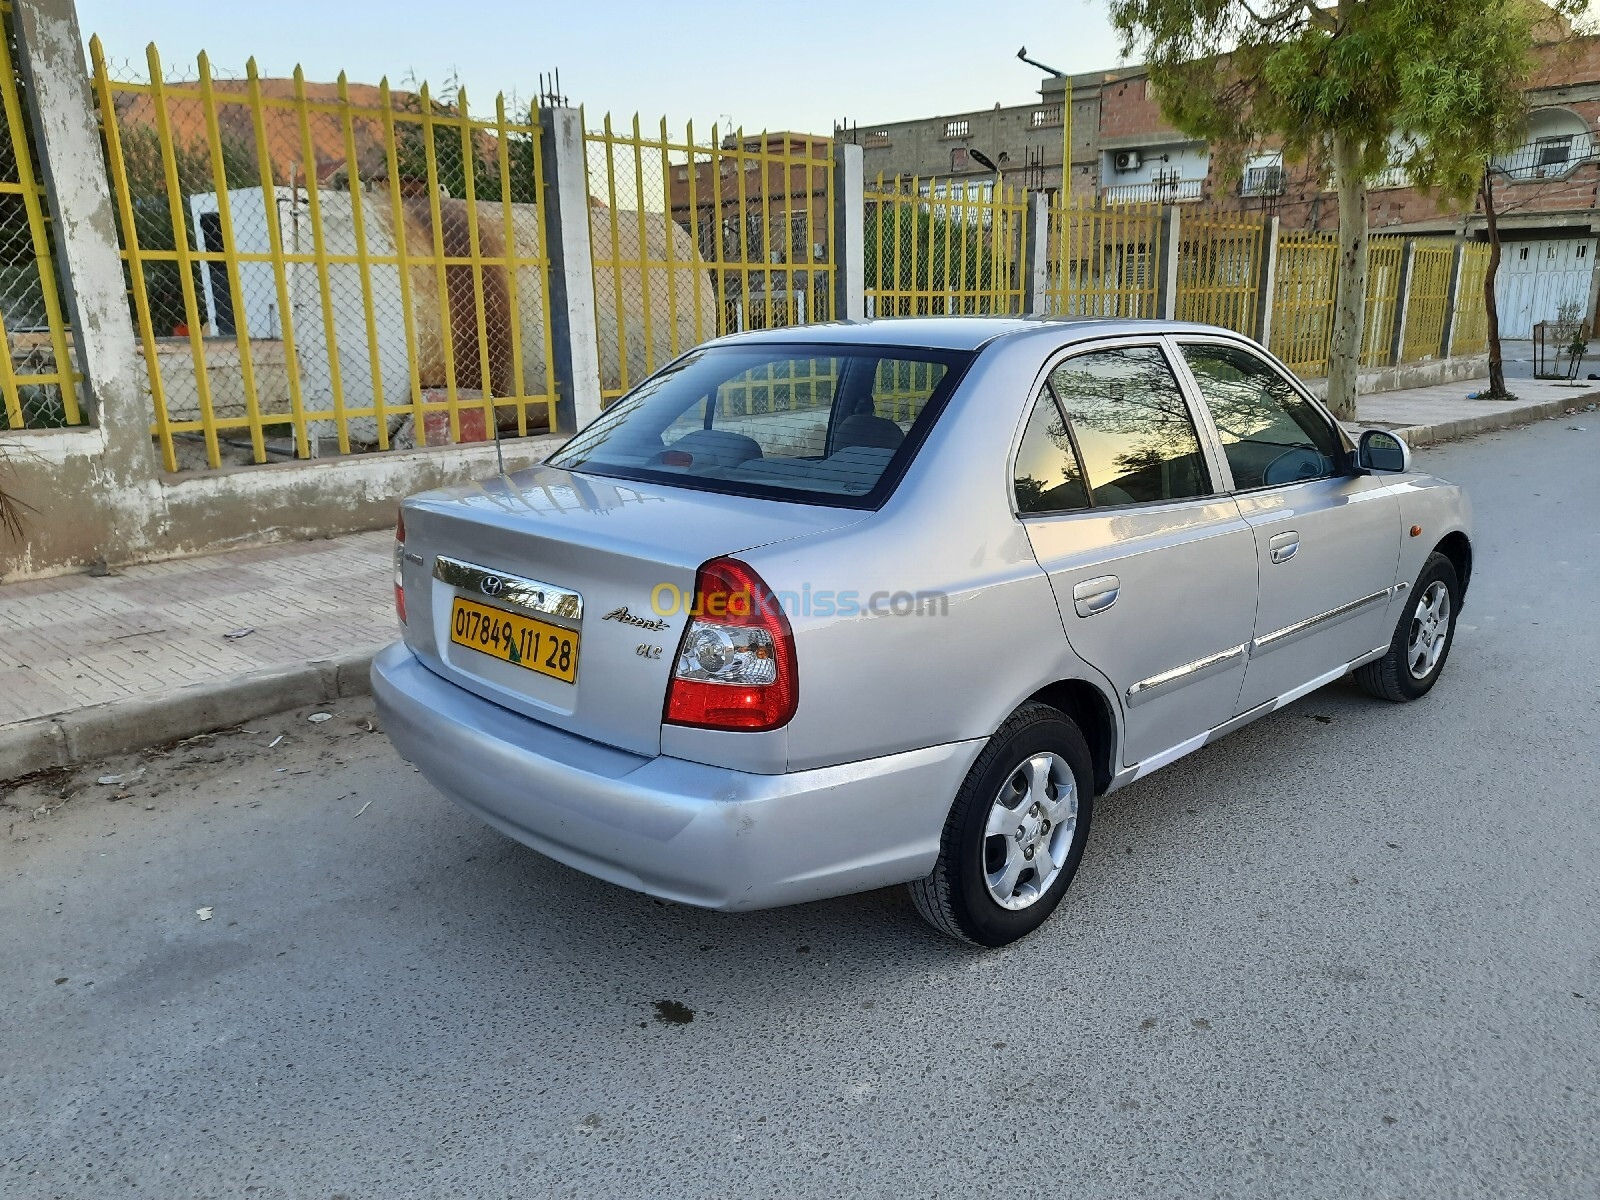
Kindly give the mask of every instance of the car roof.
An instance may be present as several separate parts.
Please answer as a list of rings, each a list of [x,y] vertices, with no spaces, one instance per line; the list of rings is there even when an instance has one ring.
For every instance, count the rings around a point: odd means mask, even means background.
[[[893,346],[972,351],[1000,339],[1010,340],[1034,337],[1074,340],[1129,334],[1149,335],[1195,333],[1240,336],[1221,327],[1182,321],[1071,316],[1043,317],[991,316],[880,317],[861,321],[840,321],[731,334],[715,341],[716,346],[790,343]]]

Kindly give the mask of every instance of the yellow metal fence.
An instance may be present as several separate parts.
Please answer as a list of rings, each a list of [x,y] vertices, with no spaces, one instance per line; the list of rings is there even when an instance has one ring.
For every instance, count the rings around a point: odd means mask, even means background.
[[[1448,310],[1449,295],[1455,263],[1455,242],[1450,239],[1415,240],[1408,290],[1402,360],[1409,362],[1441,355]]]
[[[602,398],[614,399],[674,357],[699,343],[727,332],[808,324],[834,316],[833,140],[795,133],[726,134],[712,124],[708,141],[697,141],[691,121],[681,137],[672,134],[665,119],[647,132],[635,115],[629,128],[618,129],[609,115],[585,137]]]
[[[1487,319],[1485,285],[1491,249],[1487,243],[1467,243],[1463,248],[1461,273],[1457,290],[1455,316],[1450,354],[1483,354],[1487,349]]]
[[[0,131],[0,391],[7,429],[53,428],[83,423],[78,391],[82,376],[77,367],[63,302],[45,193],[33,141],[26,96],[16,70],[12,7],[9,0],[0,0],[0,101],[5,112]]]
[[[1400,282],[1404,245],[1403,239],[1391,236],[1369,238],[1360,364],[1369,367],[1388,365],[1392,355],[1396,306],[1400,298]]]
[[[865,189],[864,244],[866,310],[869,316],[1020,314],[1023,308],[1022,237],[1027,205],[1025,194],[1008,186],[958,180],[884,179],[881,175]]]
[[[1279,236],[1269,348],[1297,373],[1309,376],[1326,375],[1328,367],[1338,263],[1338,240],[1333,234],[1286,232]]]
[[[309,84],[297,68],[291,81],[262,79],[251,59],[242,78],[219,79],[202,53],[193,79],[169,78],[153,45],[134,78],[114,77],[98,38],[90,52],[131,297],[154,406],[153,429],[166,470],[474,441],[546,430],[553,425],[547,248],[538,205],[542,190],[539,128],[535,116],[496,99],[489,116],[473,114],[462,89],[447,98],[350,83]]]
[[[1185,216],[1181,223],[1176,305],[1178,319],[1216,324],[1246,334],[1255,332],[1260,298],[1261,257],[1265,225],[1261,220],[1228,216]]]
[[[1055,314],[1150,319],[1157,315],[1162,207],[1158,204],[1127,204],[1105,205],[1092,199],[1063,198],[1058,194],[1051,197],[1048,218],[1046,309]]]

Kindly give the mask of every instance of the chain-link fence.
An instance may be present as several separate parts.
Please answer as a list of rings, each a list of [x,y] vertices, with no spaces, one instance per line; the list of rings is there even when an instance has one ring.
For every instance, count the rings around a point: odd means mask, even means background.
[[[1023,229],[1028,205],[1024,192],[988,181],[879,178],[865,189],[864,242],[865,303],[867,316],[986,314],[1020,314],[1023,310]]]
[[[1046,310],[1054,314],[1147,319],[1157,316],[1162,206],[1154,203],[1103,204],[1093,199],[1081,200],[1056,194],[1050,197],[1047,224],[1048,235],[1046,293]]]
[[[536,206],[542,187],[539,127],[534,115],[497,97],[488,117],[472,113],[462,88],[435,98],[425,84],[413,91],[359,84],[261,78],[252,59],[241,78],[220,78],[202,54],[191,76],[166,73],[152,45],[143,71],[112,69],[97,38],[90,53],[132,304],[154,400],[154,432],[167,469],[482,441],[552,428],[547,246]]]
[[[662,118],[657,129],[645,131],[636,115],[629,127],[618,130],[609,114],[585,135],[601,395],[608,402],[693,345],[728,332],[800,325],[831,319],[834,311],[833,140],[790,132],[747,134],[711,126],[708,140],[696,140],[692,121],[677,138]]]
[[[5,113],[0,129],[0,395],[3,399],[6,429],[58,428],[83,423],[78,394],[81,375],[77,368],[66,317],[44,187],[27,107],[30,102],[15,67],[16,55],[11,3],[0,0],[0,101]]]

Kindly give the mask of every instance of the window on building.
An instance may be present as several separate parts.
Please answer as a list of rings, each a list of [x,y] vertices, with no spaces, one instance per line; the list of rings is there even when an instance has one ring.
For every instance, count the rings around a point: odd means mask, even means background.
[[[891,141],[887,130],[870,131],[865,135],[864,144],[867,148],[881,148],[891,146]]]
[[[1573,140],[1572,136],[1541,137],[1535,142],[1536,158],[1536,167],[1560,166],[1564,165],[1572,158]]]
[[[950,151],[950,168],[952,172],[959,172],[969,170],[970,160],[969,151],[964,147],[955,147]]]
[[[1063,111],[1062,106],[1056,105],[1033,110],[1030,116],[1030,126],[1035,129],[1062,125]]]
[[[944,135],[947,138],[969,137],[970,129],[970,122],[965,119],[946,121]]]
[[[1269,196],[1282,194],[1285,189],[1286,178],[1281,151],[1252,155],[1247,159],[1241,182],[1241,194],[1248,196]]]

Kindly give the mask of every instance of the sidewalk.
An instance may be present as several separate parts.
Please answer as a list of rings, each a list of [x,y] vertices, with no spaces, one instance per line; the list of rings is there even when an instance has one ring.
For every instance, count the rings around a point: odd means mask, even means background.
[[[392,593],[392,534],[386,530],[328,540],[292,543],[121,568],[102,578],[82,574],[0,585],[0,781],[55,766],[72,765],[229,726],[290,707],[328,703],[367,690],[367,667],[373,652],[397,636]],[[1361,397],[1361,423],[1395,428],[1417,446],[1559,414],[1600,400],[1600,382],[1577,386],[1522,379],[1514,381],[1517,404],[1465,399],[1485,384],[1480,380]]]

